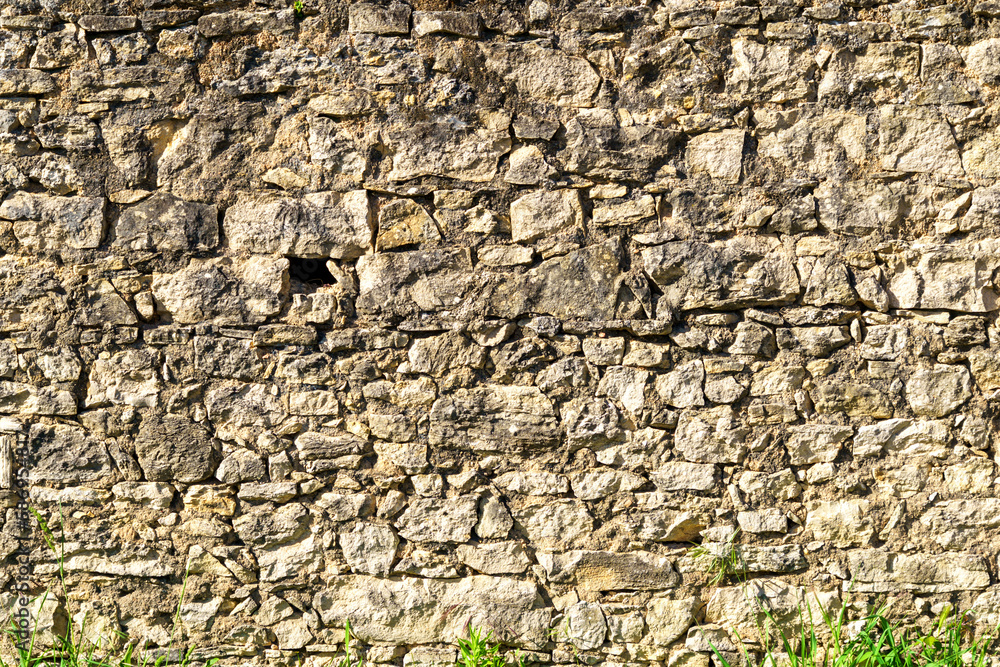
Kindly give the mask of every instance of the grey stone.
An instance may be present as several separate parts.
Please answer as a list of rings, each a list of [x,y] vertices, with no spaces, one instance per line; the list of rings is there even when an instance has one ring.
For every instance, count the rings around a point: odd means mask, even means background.
[[[705,404],[703,387],[705,376],[704,367],[701,360],[693,360],[678,367],[669,373],[658,375],[655,380],[655,389],[665,403],[674,407],[683,408],[699,407]]]
[[[417,340],[411,345],[408,355],[410,372],[428,374],[440,377],[449,371],[458,368],[482,368],[487,358],[485,349],[474,343],[459,333],[449,333],[441,336]]]
[[[442,445],[475,451],[513,452],[528,448],[554,446],[559,439],[559,425],[551,401],[535,387],[486,385],[470,389],[460,389],[437,400],[431,409],[428,439],[431,445]]]
[[[906,384],[906,398],[914,414],[935,418],[944,416],[952,412],[968,401],[971,396],[971,379],[968,369],[964,366],[952,366],[937,364],[931,369],[920,370],[913,373]]]
[[[562,319],[576,318],[597,320],[614,319],[618,313],[619,296],[624,280],[622,269],[622,248],[619,240],[613,238],[603,243],[586,247],[563,256],[547,260],[527,272],[497,285],[490,294],[488,307],[493,314],[510,319],[529,313],[549,315]]]
[[[521,197],[512,202],[510,210],[512,237],[515,242],[521,243],[530,242],[569,229],[583,229],[583,213],[578,190],[568,189],[551,191],[538,191]]]
[[[249,196],[242,198],[227,210],[223,222],[223,229],[231,248],[262,254],[278,253],[286,256],[305,257],[330,257],[338,259],[354,259],[371,250],[375,227],[366,190],[345,192],[321,192],[306,194],[300,199]]]
[[[459,560],[476,572],[489,575],[512,574],[521,574],[525,572],[532,562],[519,542],[510,541],[476,545],[460,545],[455,552]]]
[[[409,26],[411,13],[410,7],[402,3],[394,3],[386,7],[381,7],[373,3],[355,3],[350,6],[349,15],[349,31],[354,32],[365,32],[386,35],[407,34],[411,31]]]
[[[157,192],[137,205],[126,209],[119,218],[115,228],[115,245],[122,246],[131,250],[180,252],[187,251],[206,251],[214,249],[219,244],[219,231],[216,206],[186,202],[167,192]]]
[[[514,519],[526,532],[530,541],[539,548],[545,550],[561,550],[584,546],[594,527],[594,519],[582,501],[564,499],[555,499],[526,505],[513,511]]]
[[[808,50],[785,44],[773,44],[765,45],[743,38],[737,38],[732,42],[733,64],[726,74],[726,85],[727,91],[763,102],[788,102],[807,98],[815,89],[813,73],[815,65]]]
[[[745,441],[750,431],[739,423],[734,413],[729,408],[715,408],[704,412],[685,411],[679,418],[675,438],[675,448],[687,461],[695,463],[740,463],[746,454],[748,448]]]
[[[998,309],[997,293],[986,278],[999,266],[996,258],[997,244],[995,238],[968,244],[952,245],[916,243],[904,250],[886,257],[888,278],[886,284],[890,306],[897,308],[944,309],[974,313],[988,312]]]
[[[207,479],[215,470],[219,457],[219,451],[208,430],[203,426],[179,416],[153,414],[143,419],[135,440],[136,455],[147,479],[156,482],[170,482],[195,483]]]
[[[646,271],[663,291],[663,299],[673,307],[683,310],[699,308],[724,308],[787,303],[793,301],[800,294],[800,284],[792,259],[775,239],[738,237],[730,241],[710,244],[689,241],[670,243],[642,250],[642,260]]]
[[[434,220],[423,207],[411,200],[398,199],[390,202],[381,209],[379,213],[378,235],[376,244],[379,251],[383,251],[408,245],[441,240],[441,235]]]
[[[19,192],[7,197],[0,205],[0,219],[13,221],[14,234],[21,243],[34,250],[59,250],[65,247],[76,249],[96,248],[100,245],[104,232],[105,201],[103,197],[57,197]]]
[[[885,592],[903,590],[925,593],[944,593],[967,590],[984,590],[990,583],[986,560],[981,556],[963,553],[956,553],[935,555],[894,553],[871,549],[852,551],[849,556],[849,565],[855,590],[859,592]]]
[[[157,367],[159,362],[159,356],[155,351],[147,349],[127,349],[112,355],[106,354],[94,361],[90,373],[85,402],[86,407],[123,404],[137,407],[158,408],[161,382]]]
[[[496,176],[499,158],[511,150],[510,134],[506,127],[496,129],[483,127],[471,127],[456,121],[418,123],[410,126],[394,128],[388,132],[388,143],[392,152],[392,171],[387,175],[390,181],[403,181],[422,176],[440,176],[474,182],[488,182]]]
[[[596,649],[604,643],[607,633],[607,625],[605,616],[599,604],[582,601],[569,607],[565,612],[565,639],[578,650],[591,650]]]
[[[401,536],[409,541],[421,542],[462,543],[469,541],[472,528],[477,524],[477,510],[478,498],[474,496],[463,496],[455,498],[436,499],[432,498],[416,498],[411,500],[408,507],[395,522]]]
[[[197,368],[210,376],[243,380],[251,380],[263,370],[263,364],[252,348],[250,341],[218,337],[199,336],[194,338],[195,362]]]
[[[220,439],[230,439],[246,443],[255,442],[264,431],[277,425],[287,416],[287,412],[281,400],[264,384],[247,384],[232,386],[224,386],[213,389],[206,393],[204,403],[217,435]]]
[[[111,474],[111,460],[104,444],[93,438],[83,429],[65,425],[48,426],[40,424],[33,424],[29,433],[31,457],[31,465],[28,471],[28,478],[32,483],[49,482],[76,484],[100,481]]]
[[[875,530],[870,512],[870,504],[868,500],[850,499],[851,500],[815,501],[809,505],[805,526],[807,530],[811,530],[815,539],[829,541],[837,548],[853,546],[866,546],[874,535]]]
[[[476,535],[483,539],[505,539],[513,526],[513,519],[501,500],[489,494],[480,500],[478,508],[478,521],[475,527]]]
[[[42,95],[56,91],[56,83],[54,78],[49,74],[40,70],[20,69],[0,69],[0,96],[25,95]]]
[[[384,576],[388,575],[395,557],[399,541],[392,529],[386,526],[372,525],[357,525],[348,532],[340,533],[338,540],[346,558],[353,571],[357,573]]]
[[[406,315],[421,311],[437,311],[454,308],[462,304],[463,298],[470,287],[472,267],[471,255],[468,249],[455,249],[386,253],[362,256],[357,262],[357,273],[360,292],[357,302],[358,310],[365,313],[385,312]]]
[[[210,321],[220,324],[257,324],[278,313],[288,287],[288,260],[265,257],[254,257],[244,261],[236,261],[226,258],[204,260],[192,259],[188,266],[172,274],[156,274],[151,285],[155,298],[177,323],[188,324]]]
[[[265,547],[271,547],[297,540],[308,532],[309,514],[304,505],[292,503],[267,512],[251,512],[243,514],[233,520],[233,528],[245,544]]]
[[[801,426],[793,426],[789,427],[790,436],[786,443],[792,465],[799,465],[834,461],[839,453],[844,442],[853,435],[853,429],[849,427],[821,424],[809,424]]]
[[[885,169],[925,173],[939,173],[954,176],[964,176],[961,157],[950,125],[935,109],[928,107],[911,107],[900,105],[889,105],[880,110],[879,143],[882,155],[882,167]]]
[[[704,173],[724,183],[734,184],[739,182],[742,172],[742,157],[746,131],[740,130],[723,130],[697,135],[688,142],[686,156],[688,167],[692,174]]]
[[[341,626],[349,619],[353,631],[361,641],[401,644],[447,643],[462,635],[467,622],[493,632],[498,640],[529,648],[539,648],[547,642],[546,632],[550,623],[551,609],[536,605],[539,594],[537,584],[504,577],[474,576],[451,580],[410,578],[398,579],[378,579],[356,575],[333,577],[325,589],[315,595],[312,605],[326,626]]]
[[[420,37],[430,34],[451,34],[476,40],[480,34],[480,26],[481,22],[478,13],[471,11],[415,11],[413,15],[413,37]]]
[[[650,590],[662,590],[677,587],[681,580],[668,558],[643,551],[636,551],[623,554],[604,551],[577,551],[562,553],[538,553],[537,558],[549,581],[560,584],[570,584],[587,591]]]
[[[486,68],[515,85],[520,93],[562,106],[573,107],[589,107],[600,83],[600,77],[585,59],[568,55],[559,50],[548,48],[534,41],[504,44],[492,44],[486,47]]]
[[[654,598],[649,604],[646,614],[646,620],[651,636],[656,644],[662,646],[669,646],[686,634],[688,629],[695,621],[697,602],[696,598],[686,598],[675,600],[660,598]]]

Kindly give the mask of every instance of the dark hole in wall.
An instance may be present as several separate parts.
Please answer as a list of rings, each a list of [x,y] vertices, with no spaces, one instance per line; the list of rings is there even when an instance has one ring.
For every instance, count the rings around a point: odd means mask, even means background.
[[[321,285],[334,284],[336,280],[327,267],[325,259],[319,258],[299,258],[294,257],[288,258],[290,263],[289,271],[291,278],[301,282],[316,285]]]

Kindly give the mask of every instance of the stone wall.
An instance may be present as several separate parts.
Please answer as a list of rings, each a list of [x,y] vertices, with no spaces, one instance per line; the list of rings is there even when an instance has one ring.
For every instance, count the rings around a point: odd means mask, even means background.
[[[1000,517],[993,408],[1000,385],[1000,232],[1000,36],[1000,5],[865,0],[809,5],[803,0],[581,4],[415,0],[413,6],[285,0],[3,0],[0,21],[0,478],[3,609],[13,610],[19,563],[28,561],[33,596],[55,583],[56,563],[37,526],[18,519],[17,481],[56,532],[64,516],[68,600],[57,587],[36,616],[43,631],[86,615],[92,637],[120,630],[165,648],[188,569],[176,641],[228,664],[324,662],[339,651],[349,619],[371,664],[447,664],[467,622],[487,627],[533,662],[707,667],[709,639],[729,649],[723,628],[753,639],[760,601],[793,624],[801,605],[831,609],[889,594],[896,615],[928,623],[946,602],[974,608],[981,624],[1000,621]],[[710,580],[727,559],[737,566],[715,585]]]

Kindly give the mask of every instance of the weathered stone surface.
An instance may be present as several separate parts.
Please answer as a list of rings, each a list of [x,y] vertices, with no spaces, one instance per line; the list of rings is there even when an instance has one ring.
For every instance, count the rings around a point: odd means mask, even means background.
[[[1000,395],[996,313],[1000,258],[1000,131],[996,126],[1000,3],[870,6],[860,3],[479,2],[460,7],[398,0],[244,7],[145,0],[145,7],[22,1],[0,12],[0,496],[0,561],[33,535],[15,504],[17,479],[27,473],[31,503],[50,524],[66,516],[69,597],[43,607],[39,627],[48,642],[58,619],[87,620],[86,638],[110,638],[117,628],[148,647],[170,645],[169,608],[191,569],[180,619],[197,661],[328,661],[349,619],[372,665],[451,666],[471,622],[537,663],[685,667],[742,661],[742,637],[754,652],[771,615],[787,632],[839,609],[841,593],[914,597],[915,614],[976,598],[976,636],[1000,614],[990,572],[1000,522],[993,403]],[[59,592],[58,567],[36,542],[31,585]],[[729,575],[713,586],[721,558]]]
[[[954,550],[966,549],[973,546],[984,537],[984,531],[993,530],[1000,524],[1000,500],[992,497],[982,499],[963,499],[941,502],[929,508],[920,518],[920,523],[929,530],[932,538],[943,547]]]
[[[634,552],[623,554],[601,551],[570,551],[562,554],[539,553],[538,559],[550,581],[562,584],[571,584],[581,589],[596,591],[623,590],[660,590],[676,587],[681,580],[668,559],[646,552]]]
[[[85,403],[87,407],[91,407],[112,404],[122,404],[136,407],[157,408],[161,385],[160,378],[156,367],[160,356],[150,350],[126,350],[95,360],[90,375]]]
[[[866,385],[850,383],[829,383],[818,386],[809,393],[816,407],[817,412],[821,414],[844,413],[852,417],[869,416],[879,418],[891,417],[893,413],[892,406],[881,392]]]
[[[54,92],[56,88],[56,82],[50,74],[38,70],[37,69],[0,69],[0,96],[25,95],[40,95]]]
[[[664,159],[677,142],[678,136],[676,132],[652,125],[620,123],[617,117],[608,109],[596,109],[580,114],[566,124],[566,148],[558,153],[558,158],[563,161],[566,171],[602,178],[647,178]]]
[[[565,631],[566,640],[574,647],[579,650],[591,650],[596,649],[604,643],[607,632],[607,624],[605,615],[600,604],[582,601],[570,606],[565,612]]]
[[[255,441],[264,431],[277,425],[286,417],[287,411],[279,398],[263,384],[245,384],[247,385],[225,386],[209,391],[205,398],[205,405],[216,432],[220,438],[248,442]]]
[[[486,350],[460,334],[450,333],[444,335],[415,341],[408,352],[409,368],[411,372],[440,376],[453,369],[466,367],[482,368],[486,360]]]
[[[478,499],[474,496],[463,496],[455,498],[438,499],[428,498],[414,499],[396,522],[400,535],[411,542],[442,542],[463,543],[469,540],[472,528],[477,523],[477,507]]]
[[[512,148],[508,129],[475,128],[456,122],[419,123],[408,127],[393,128],[388,135],[389,145],[392,150],[392,170],[387,177],[393,181],[403,181],[422,176],[440,176],[474,182],[488,182],[497,175],[498,160]]]
[[[703,387],[705,375],[703,364],[700,360],[695,360],[679,366],[669,373],[656,376],[655,387],[657,392],[665,403],[674,407],[683,408],[699,407],[705,404]]]
[[[219,454],[208,429],[201,425],[179,416],[171,415],[159,416],[153,415],[142,420],[135,443],[137,457],[147,479],[151,481],[193,483],[205,480],[214,473]]]
[[[132,250],[143,251],[155,250],[172,252],[197,251],[203,252],[214,249],[219,243],[218,213],[215,206],[186,202],[167,192],[158,192],[138,204],[125,210],[119,218],[115,228],[115,244]]]
[[[394,200],[379,211],[378,233],[376,245],[380,251],[431,241],[437,241],[441,239],[441,235],[436,223],[427,211],[417,203],[409,200]]]
[[[719,132],[707,133],[694,137],[688,142],[686,156],[688,167],[692,174],[705,173],[711,177],[725,183],[735,184],[739,182],[742,171],[742,157],[745,138],[745,132],[741,130],[724,130]]]
[[[187,267],[171,274],[161,274],[154,276],[151,289],[156,299],[177,323],[186,324],[213,321],[219,324],[256,324],[279,312],[287,286],[288,276],[288,260],[257,257],[242,261],[235,261],[225,258],[210,260],[192,260]]]
[[[861,163],[866,156],[865,136],[866,124],[863,117],[854,113],[828,111],[818,116],[803,118],[788,126],[777,121],[773,128],[758,119],[758,154],[781,163],[791,169],[800,169],[813,176],[822,177],[836,175],[840,181],[850,172],[851,168]],[[831,184],[829,180],[819,185],[821,189]],[[760,125],[765,125],[763,132]]]
[[[901,308],[944,309],[976,313],[992,311],[998,309],[997,292],[989,282],[989,277],[998,265],[996,258],[997,241],[991,239],[963,246],[915,243],[907,250],[886,256],[888,278],[885,285],[891,307]]]
[[[536,388],[496,385],[488,385],[483,387],[457,391],[436,401],[431,409],[428,439],[431,445],[442,445],[477,451],[511,452],[536,447],[544,448],[556,444],[559,434],[559,426],[550,400]]]
[[[413,35],[418,38],[428,34],[436,34],[440,33],[456,35],[473,39],[479,38],[480,33],[480,21],[478,13],[461,11],[418,11],[413,13]]]
[[[526,195],[512,202],[510,212],[512,235],[513,240],[520,243],[531,242],[543,237],[568,229],[581,229],[583,224],[583,213],[580,201],[580,196],[577,190],[566,189],[554,191],[540,191]]]
[[[789,427],[790,436],[786,443],[792,465],[799,465],[834,461],[839,453],[844,442],[853,435],[853,428],[833,425],[815,424],[800,426]]]
[[[231,248],[261,254],[278,254],[297,257],[330,257],[338,259],[354,259],[371,250],[375,227],[366,190],[356,190],[345,193],[331,192],[310,193],[300,199],[244,197],[226,211],[223,221],[224,233]]]
[[[314,595],[313,606],[327,626],[341,626],[349,619],[353,631],[360,640],[403,644],[426,643],[449,643],[464,635],[466,623],[491,630],[499,640],[533,648],[545,644],[551,610],[537,606],[538,592],[536,584],[503,577],[473,576],[449,581],[417,578],[379,579],[361,576],[340,576],[332,579],[327,588]]]
[[[367,32],[385,35],[408,34],[411,12],[410,6],[402,3],[394,3],[386,7],[381,7],[373,3],[356,3],[350,6],[349,15],[349,31],[362,33]]]
[[[471,569],[482,574],[492,575],[509,574],[523,574],[532,563],[530,559],[519,542],[512,541],[477,545],[460,545],[456,551],[458,558]]]
[[[811,530],[815,539],[829,541],[839,548],[851,546],[866,546],[876,531],[869,510],[869,502],[865,500],[844,500],[842,501],[817,501],[811,504],[806,520],[806,529]]]
[[[698,601],[694,598],[685,598],[674,600],[659,598],[655,598],[650,602],[646,615],[646,621],[655,643],[661,646],[669,646],[686,634],[688,629],[695,621],[695,614]]]
[[[936,173],[960,177],[965,174],[952,129],[944,118],[932,107],[884,106],[880,111],[879,143],[882,155],[882,168],[909,172]]]
[[[718,482],[716,465],[689,463],[677,461],[664,463],[656,470],[650,473],[651,480],[660,491],[692,490],[701,491],[711,491],[715,489]]]
[[[530,504],[513,511],[515,521],[524,529],[532,543],[546,550],[564,550],[583,546],[594,527],[594,520],[583,502],[569,499],[544,501],[540,504]]]
[[[903,590],[925,593],[943,593],[956,591],[985,589],[990,583],[986,560],[980,556],[969,554],[943,554],[931,556],[922,554],[906,554],[872,550],[859,550],[850,553],[849,566],[854,584],[853,589],[859,592],[883,592]]]
[[[620,492],[632,492],[642,487],[646,482],[644,477],[625,471],[598,469],[582,473],[577,473],[570,476],[570,481],[574,495],[578,498],[585,500],[596,500]]]
[[[709,244],[688,241],[669,243],[642,251],[642,260],[646,271],[664,292],[663,298],[674,307],[684,310],[706,307],[723,308],[786,303],[794,300],[800,293],[799,281],[792,259],[775,239],[741,238],[726,242]]]
[[[675,438],[675,448],[687,461],[698,463],[738,463],[742,461],[747,451],[746,438],[749,432],[739,422],[731,410],[723,408],[700,412],[684,412],[678,422]]]
[[[551,49],[534,42],[496,44],[486,47],[486,65],[488,69],[514,84],[519,93],[567,107],[589,107],[600,83],[600,78],[591,65],[585,59],[567,55],[559,50]]]
[[[360,293],[356,304],[360,311],[371,313],[382,312],[405,315],[420,311],[437,311],[454,308],[461,303],[470,285],[470,277],[472,266],[471,255],[467,249],[453,249],[386,253],[362,256],[358,261],[357,270]]]
[[[619,301],[624,277],[621,270],[622,252],[620,243],[616,240],[610,240],[602,244],[587,247],[564,256],[548,260],[514,279],[501,283],[492,292],[489,305],[490,310],[503,317],[515,317],[522,314],[535,313],[550,315],[560,318],[613,319],[619,312]]]
[[[195,364],[198,369],[211,376],[244,380],[251,380],[264,368],[258,356],[252,348],[250,341],[245,341],[220,337],[219,338],[200,336],[194,339],[195,359]]]
[[[805,98],[814,90],[813,73],[814,64],[807,50],[784,44],[763,45],[750,40],[740,38],[733,41],[733,67],[726,72],[726,88],[733,92],[762,102],[787,102]]]
[[[14,234],[20,243],[34,251],[59,250],[64,247],[79,249],[97,248],[103,239],[105,223],[105,201],[103,197],[57,197],[19,192],[6,198],[0,205],[0,219],[13,221]]]
[[[357,525],[350,531],[339,535],[338,540],[346,559],[355,573],[383,576],[388,575],[395,557],[399,541],[392,529],[386,526]]]
[[[937,458],[945,458],[949,454],[947,425],[941,421],[898,419],[891,419],[860,427],[853,438],[853,453],[856,459],[877,456],[884,452],[896,453],[905,457],[922,456],[931,456]]]
[[[105,446],[82,429],[66,425],[48,426],[37,424],[31,426],[29,435],[32,461],[27,477],[32,483],[47,482],[75,484],[93,482],[103,479],[111,473],[111,460]]]
[[[718,588],[711,597],[705,611],[705,620],[711,623],[718,623],[735,632],[745,639],[761,640],[760,629],[768,627],[764,624],[770,622],[789,631],[797,631],[810,618],[822,618],[826,615],[836,614],[840,606],[839,596],[836,592],[816,591],[811,588],[791,585],[776,579],[755,579],[745,587],[737,586]]]
[[[951,366],[940,364],[931,369],[921,370],[912,374],[906,386],[906,398],[914,413],[921,416],[940,417],[947,415],[965,403],[971,396],[971,380],[969,372],[964,366]]]
[[[866,236],[878,230],[891,228],[901,220],[903,214],[901,204],[901,192],[890,184],[875,183],[864,181],[847,181],[842,183],[826,181],[815,190],[818,210],[818,221],[823,228],[836,233],[852,236]]]

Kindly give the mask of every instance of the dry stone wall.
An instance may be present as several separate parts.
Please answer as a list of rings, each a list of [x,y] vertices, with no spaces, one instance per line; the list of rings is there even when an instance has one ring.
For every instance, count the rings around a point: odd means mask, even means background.
[[[994,408],[1000,388],[1000,187],[1000,5],[877,0],[599,3],[414,0],[412,6],[320,0],[1,0],[0,29],[0,482],[3,609],[17,610],[13,588],[24,580],[35,597],[55,582],[56,561],[16,503],[19,482],[53,528],[64,516],[67,588],[30,607],[43,636],[86,617],[88,637],[121,631],[165,649],[185,578],[178,639],[227,664],[321,664],[342,650],[343,627],[350,620],[368,662],[414,666],[451,663],[466,623],[488,627],[531,662],[708,667],[710,642],[733,651],[727,629],[753,640],[760,603],[793,625],[801,607],[834,609],[889,594],[895,614],[927,624],[946,603],[973,609],[981,625],[1000,621],[1000,517]],[[713,567],[729,562],[729,576],[712,585]]]

